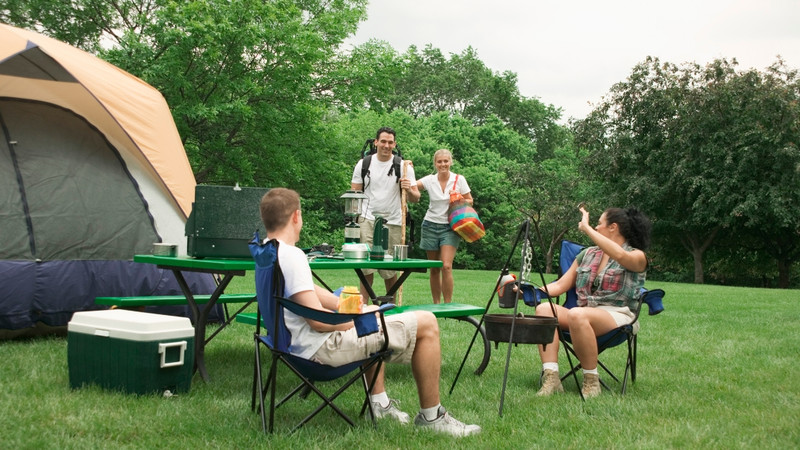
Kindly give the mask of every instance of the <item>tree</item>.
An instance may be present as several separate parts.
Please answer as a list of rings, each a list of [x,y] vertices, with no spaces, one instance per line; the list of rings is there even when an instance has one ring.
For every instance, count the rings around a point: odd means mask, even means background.
[[[378,113],[386,113],[391,110],[388,100],[394,95],[393,80],[405,68],[396,51],[387,43],[383,41],[371,40],[347,52],[340,52],[331,63],[331,69],[330,83],[326,88],[332,98],[333,103],[342,111],[359,111],[365,109]]]
[[[744,239],[745,247],[770,255],[777,262],[778,288],[789,288],[791,265],[800,258],[800,217],[796,205],[800,204],[800,122],[800,81],[795,70],[789,70],[779,61],[763,72],[749,70],[738,75],[725,87],[724,96],[730,100],[730,135],[734,136],[730,145],[736,149],[737,180],[742,188],[735,194],[732,214],[738,231],[750,239]]]
[[[508,202],[532,221],[536,233],[541,233],[542,243],[538,242],[538,236],[534,234],[532,244],[542,246],[544,269],[545,273],[554,273],[553,266],[556,251],[561,241],[566,238],[580,220],[577,207],[580,202],[590,200],[588,186],[581,177],[580,166],[585,155],[575,151],[570,145],[555,150],[553,157],[540,161],[529,160],[520,162],[508,170],[511,188],[508,193]]]
[[[179,0],[28,0],[20,2],[6,0],[1,16],[12,23],[34,28],[90,51],[97,51],[101,57],[143,79],[161,91],[170,105],[198,182],[296,186],[320,174],[315,170],[317,157],[307,150],[319,146],[314,131],[330,101],[323,88],[329,84],[327,68],[343,39],[354,32],[359,21],[364,18],[366,0],[339,0],[332,2],[317,0]]]
[[[470,47],[460,54],[446,56],[431,46],[400,54],[384,43],[372,41],[344,53],[339,46],[365,16],[366,0],[65,0],[0,0],[0,20],[45,33],[94,53],[160,89],[170,105],[197,181],[203,183],[294,187],[302,193],[307,222],[303,235],[304,243],[339,242],[341,230],[341,193],[346,190],[362,143],[382,125],[392,125],[406,157],[415,161],[419,174],[431,168],[430,159],[436,148],[449,147],[455,155],[455,170],[469,178],[478,209],[490,231],[478,244],[462,247],[456,261],[462,267],[496,269],[523,215],[508,200],[510,170],[524,164],[538,170],[538,161],[553,159],[556,153],[569,146],[569,130],[557,124],[561,110],[520,95],[515,73],[490,71]],[[424,206],[411,206],[421,222]]]
[[[584,120],[575,123],[576,140],[589,148],[591,153],[585,167],[587,175],[599,182],[609,200],[620,205],[634,204],[647,211],[669,237],[680,239],[682,244],[693,255],[695,266],[695,282],[703,283],[702,256],[721,226],[720,215],[697,204],[698,191],[714,185],[715,170],[708,170],[706,157],[698,154],[704,147],[682,133],[688,130],[683,121],[692,117],[686,101],[693,91],[695,81],[692,75],[683,76],[678,66],[668,63],[661,64],[658,59],[649,58],[644,62],[637,65],[628,79],[613,86],[609,97]],[[725,205],[714,205],[719,208],[725,209]],[[701,129],[691,135],[697,137]]]
[[[387,112],[397,109],[408,111],[413,117],[423,117],[443,112],[468,119],[473,125],[480,126],[498,118],[511,129],[535,143],[539,158],[551,157],[555,149],[563,145],[569,137],[569,130],[557,123],[561,116],[561,110],[551,105],[545,105],[534,98],[525,98],[519,92],[516,73],[508,71],[497,73],[485,66],[473,48],[469,47],[459,54],[444,55],[441,50],[430,45],[421,50],[413,45],[403,54],[399,55],[387,45],[378,41],[370,41],[355,48],[341,59],[339,66],[350,72],[341,74],[340,79],[353,81],[343,82],[332,88],[344,108],[351,110],[366,107],[377,112]]]
[[[717,60],[704,67],[689,63],[682,67],[650,58],[636,66],[628,79],[612,87],[610,94],[586,119],[575,124],[576,141],[591,150],[586,172],[604,185],[606,195],[620,203],[638,205],[651,215],[662,238],[679,240],[693,256],[696,282],[703,283],[703,256],[723,229],[727,234],[750,229],[760,247],[773,249],[781,266],[796,259],[797,224],[800,214],[786,205],[798,201],[798,179],[797,88],[796,73],[784,70],[779,63],[764,75],[754,70],[738,74],[735,61]]]

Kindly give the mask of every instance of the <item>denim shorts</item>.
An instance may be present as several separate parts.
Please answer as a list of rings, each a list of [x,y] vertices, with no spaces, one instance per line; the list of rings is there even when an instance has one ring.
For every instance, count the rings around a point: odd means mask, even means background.
[[[450,228],[449,224],[441,224],[428,221],[423,221],[422,226],[422,234],[420,242],[420,248],[424,250],[437,251],[444,245],[449,245],[457,249],[462,239]]]

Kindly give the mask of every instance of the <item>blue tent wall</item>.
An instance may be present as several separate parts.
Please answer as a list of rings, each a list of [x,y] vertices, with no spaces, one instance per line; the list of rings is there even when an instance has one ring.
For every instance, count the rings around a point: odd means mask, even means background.
[[[52,327],[65,326],[74,312],[106,308],[93,304],[96,296],[134,296],[156,294],[182,294],[180,289],[171,272],[159,269],[151,265],[134,263],[130,261],[97,261],[75,260],[40,262],[0,260],[0,286],[5,286],[0,295],[0,330],[21,330],[34,327],[39,323]],[[215,285],[211,276],[206,274],[187,274],[187,279],[194,292],[210,293]],[[184,315],[189,315],[185,307],[158,311]]]

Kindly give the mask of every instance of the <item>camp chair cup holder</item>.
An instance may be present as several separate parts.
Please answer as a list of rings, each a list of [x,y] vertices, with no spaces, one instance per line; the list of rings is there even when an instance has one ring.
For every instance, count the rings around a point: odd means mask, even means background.
[[[664,311],[664,308],[662,299],[663,295],[646,295],[643,301],[648,307],[649,315],[656,315]]]
[[[525,281],[517,281],[505,284],[498,289],[498,307],[510,309],[515,307],[518,300],[522,300],[528,306],[534,307],[546,299],[546,295],[539,289],[535,286]]]
[[[553,342],[555,331],[558,324],[557,319],[552,317],[536,316],[525,316],[519,312],[516,317],[511,314],[486,314],[484,318],[484,323],[487,337],[490,341],[497,342],[505,342],[529,344],[548,344]],[[514,325],[513,336],[511,334],[512,321]]]

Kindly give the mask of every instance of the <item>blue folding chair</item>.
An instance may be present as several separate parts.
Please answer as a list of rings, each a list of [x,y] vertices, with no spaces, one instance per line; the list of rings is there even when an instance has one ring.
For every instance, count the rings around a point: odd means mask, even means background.
[[[617,328],[597,337],[598,355],[608,349],[627,343],[628,350],[623,381],[621,383],[621,391],[623,395],[626,391],[628,377],[630,373],[631,382],[635,382],[636,377],[638,333],[634,325],[638,320],[641,309],[643,303],[647,303],[650,315],[658,314],[664,310],[662,299],[665,294],[663,290],[659,289],[650,290],[642,289],[633,311],[634,317],[632,322]],[[568,270],[579,253],[586,246],[567,240],[562,240],[559,262],[561,277]],[[568,330],[560,330],[565,350],[577,358],[577,355],[571,345],[571,337]],[[577,294],[573,287],[565,295],[564,307],[572,308],[577,306]],[[619,379],[602,361],[598,360],[598,365],[612,378],[619,384]],[[581,368],[579,363],[560,379],[563,381]],[[606,389],[610,389],[602,379],[599,380]]]
[[[261,245],[258,233],[249,245],[255,262],[255,274],[258,311],[256,330],[254,335],[255,347],[254,375],[251,408],[255,411],[257,394],[263,431],[273,432],[275,410],[297,394],[315,392],[323,402],[293,428],[292,432],[304,425],[327,406],[353,427],[356,423],[334,403],[335,399],[357,381],[361,379],[365,397],[360,416],[368,409],[374,426],[377,426],[369,398],[369,392],[384,360],[391,352],[388,348],[388,335],[384,321],[383,312],[395,307],[391,304],[383,305],[378,311],[381,325],[379,329],[376,311],[360,314],[343,314],[321,311],[305,307],[283,297],[283,276],[277,259],[278,241],[273,240]],[[302,317],[333,325],[354,321],[359,338],[382,330],[384,343],[381,349],[364,360],[353,361],[337,368],[302,358],[290,353],[291,335],[284,321],[284,310],[288,310]],[[277,373],[280,365],[287,366],[302,382],[276,404]],[[339,388],[332,395],[326,395],[314,383],[339,380]],[[262,373],[262,346],[270,350],[272,361],[266,379]],[[366,372],[371,368],[375,368],[375,376],[368,382]],[[267,428],[266,394],[269,392],[269,425]],[[267,334],[261,333],[262,315]]]

